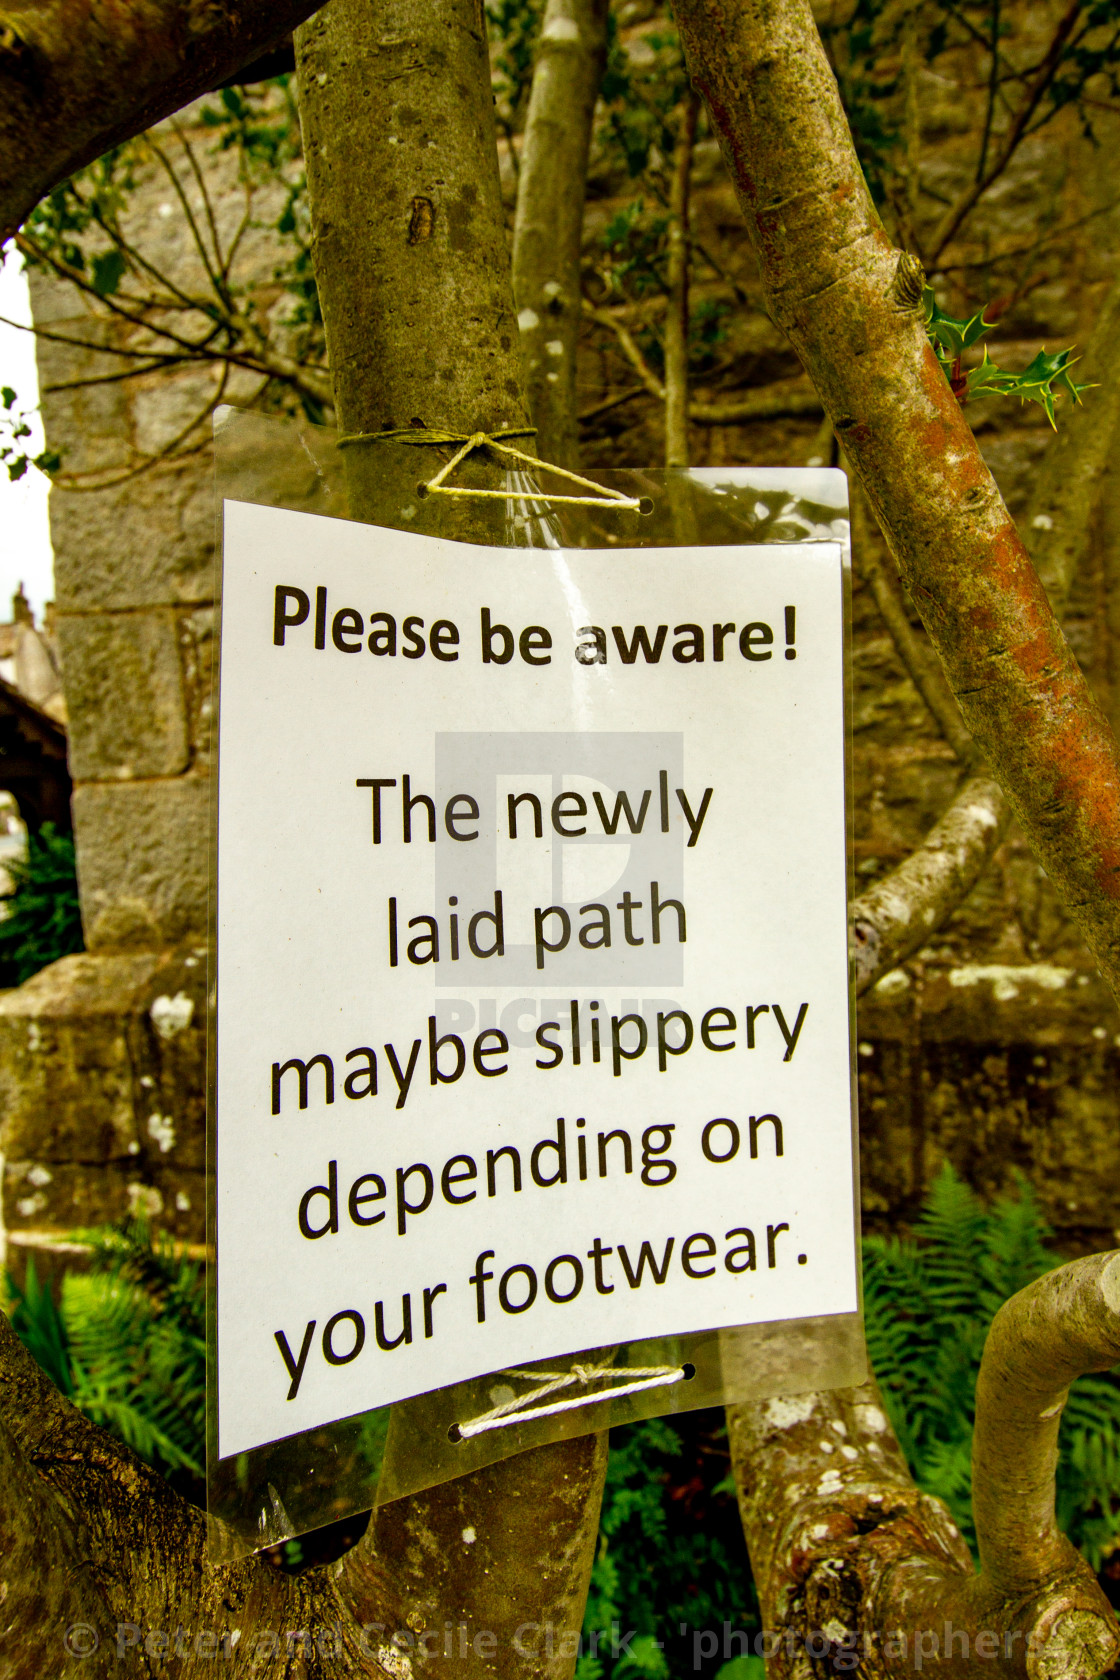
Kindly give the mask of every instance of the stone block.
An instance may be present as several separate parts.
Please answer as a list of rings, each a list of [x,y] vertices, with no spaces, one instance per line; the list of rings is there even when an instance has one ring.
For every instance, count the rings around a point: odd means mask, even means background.
[[[987,1200],[1015,1192],[1017,1173],[1032,1182],[1044,1215],[1066,1251],[1109,1248],[1120,1240],[1120,1016],[1098,975],[1058,965],[986,963],[913,973],[896,969],[859,1003],[859,1045],[861,1191],[865,1216],[893,1224],[913,1218],[921,1198],[946,1161]]]
[[[180,775],[189,765],[189,742],[176,619],[170,608],[157,611],[123,614],[59,615],[58,631],[69,720],[69,764],[75,780],[120,780]]]
[[[89,495],[55,490],[51,497],[51,530],[56,559],[56,602],[60,611],[108,611],[177,604],[206,604],[213,597],[215,512],[209,450],[196,457],[157,467],[130,482]],[[51,427],[51,438],[69,435],[59,427]]]
[[[12,1242],[62,1244],[73,1229],[139,1211],[186,1241],[202,1242],[205,1232],[205,1024],[207,969],[205,948],[185,947],[174,951],[82,954],[55,963],[18,989],[0,993],[0,1149],[3,1155],[3,1218]]]
[[[74,789],[73,810],[79,865],[79,882],[86,939],[88,947],[162,947],[207,936],[207,908],[210,782],[207,776],[194,775],[141,783],[85,783]]]

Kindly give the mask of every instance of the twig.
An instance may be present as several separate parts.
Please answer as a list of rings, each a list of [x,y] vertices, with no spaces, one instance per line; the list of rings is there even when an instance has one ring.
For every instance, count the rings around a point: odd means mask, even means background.
[[[665,373],[665,463],[668,468],[689,466],[688,419],[689,284],[691,251],[690,232],[690,190],[693,151],[700,106],[699,95],[691,88],[681,105],[671,187],[668,239],[668,305],[664,333]]]
[[[993,163],[959,198],[943,219],[934,237],[932,261],[936,261],[954,237],[979,199],[1005,170],[1027,130],[1029,122],[1055,74],[1066,43],[1075,25],[1081,9],[1081,0],[1072,0],[1059,23],[1038,72],[1029,88]]]
[[[898,655],[940,733],[963,765],[973,764],[977,750],[937,659],[927,641],[912,628],[895,569],[884,562],[873,537],[866,502],[858,480],[851,478],[851,502],[853,553],[860,575],[867,581]]]

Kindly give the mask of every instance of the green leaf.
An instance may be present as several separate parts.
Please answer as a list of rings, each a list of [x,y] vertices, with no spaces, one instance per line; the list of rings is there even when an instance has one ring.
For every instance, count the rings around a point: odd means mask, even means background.
[[[993,330],[995,323],[985,321],[984,308],[966,319],[955,318],[940,308],[932,288],[926,286],[923,293],[926,327],[931,340],[955,360]]]
[[[765,1680],[766,1672],[764,1659],[759,1655],[739,1655],[730,1659],[721,1666],[716,1673],[714,1680]]]
[[[107,251],[94,255],[91,261],[92,283],[99,296],[106,297],[113,295],[118,289],[122,278],[126,270],[126,262],[122,253],[114,247]]]

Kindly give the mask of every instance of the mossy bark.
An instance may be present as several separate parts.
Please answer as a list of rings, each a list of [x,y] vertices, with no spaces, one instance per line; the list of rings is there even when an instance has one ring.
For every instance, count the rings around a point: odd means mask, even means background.
[[[1107,1670],[1120,1648],[1114,1614],[1089,1567],[1057,1529],[1053,1508],[1058,1423],[1069,1383],[1080,1373],[1108,1368],[1120,1355],[1120,1254],[1090,1256],[1041,1279],[1004,1304],[990,1331],[977,1388],[972,1496],[982,1564],[979,1575],[944,1505],[915,1488],[874,1385],[729,1408],[729,1434],[743,1523],[767,1628],[773,1642],[767,1669],[774,1678],[800,1676],[858,1660],[859,1672],[879,1680],[929,1670],[958,1679],[996,1673],[1036,1680],[1086,1680]]]
[[[422,425],[465,435],[529,426],[529,418],[501,200],[487,42],[481,8],[472,0],[378,0],[334,0],[295,34],[300,107],[312,218],[312,250],[326,330],[339,430],[344,437]],[[501,504],[417,497],[417,483],[430,479],[447,458],[447,450],[390,442],[362,442],[347,447],[352,514],[360,519],[454,537],[501,541]],[[472,456],[456,482],[495,485],[493,464]]]

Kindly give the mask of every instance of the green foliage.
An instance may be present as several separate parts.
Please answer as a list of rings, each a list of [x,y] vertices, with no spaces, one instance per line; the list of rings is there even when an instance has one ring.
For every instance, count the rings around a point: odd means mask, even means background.
[[[92,1252],[90,1272],[65,1274],[58,1305],[49,1287],[40,1283],[30,1257],[22,1291],[8,1278],[9,1293],[14,1302],[11,1323],[22,1341],[67,1397],[95,1423],[102,1426],[162,1472],[184,1471],[197,1478],[203,1475],[205,1395],[204,1287],[199,1268],[176,1255],[167,1238],[154,1237],[143,1222],[126,1222],[81,1234]]]
[[[637,298],[665,292],[667,283],[665,272],[669,219],[666,214],[648,211],[642,197],[622,206],[611,218],[601,236],[600,243],[607,260],[604,271],[615,296]]]
[[[979,179],[995,159],[990,137],[996,111],[1026,109],[1019,142],[1041,129],[1065,108],[1074,107],[1087,137],[1095,139],[1091,114],[1120,92],[1120,2],[1107,0],[1082,5],[1073,26],[1052,56],[1019,37],[1025,12],[1016,17],[998,0],[932,0],[918,9],[886,0],[857,0],[839,22],[824,17],[819,27],[835,69],[860,161],[876,203],[891,203],[900,186],[905,139],[902,109],[905,97],[907,31],[919,66],[935,67],[945,54],[965,52],[989,85],[989,109],[976,172]],[[995,75],[991,73],[992,52],[996,55]]]
[[[37,834],[29,833],[26,859],[6,862],[5,869],[14,882],[14,890],[0,901],[5,913],[0,918],[0,984],[19,985],[53,961],[84,948],[80,915],[73,837],[46,823]]]
[[[925,287],[923,295],[926,329],[943,372],[962,405],[970,399],[986,395],[1008,396],[1041,404],[1052,427],[1056,428],[1054,404],[1057,394],[1064,393],[1076,405],[1090,385],[1075,383],[1070,375],[1072,348],[1050,354],[1041,349],[1026,369],[1014,374],[990,362],[986,345],[981,365],[965,370],[962,364],[963,355],[994,329],[995,321],[986,319],[989,305],[966,319],[956,319],[941,309],[931,288]]]
[[[544,12],[544,0],[486,0],[486,14],[492,50],[491,59],[496,114],[499,125],[508,138],[523,128],[530,93],[535,47]]]
[[[607,117],[598,137],[606,162],[623,167],[631,180],[651,171],[655,177],[663,171],[674,151],[676,138],[675,113],[689,88],[679,37],[674,29],[661,27],[642,34],[640,52],[627,51],[620,40],[612,14],[609,23],[607,64],[600,94]]]
[[[5,385],[0,388],[0,462],[6,469],[10,480],[14,482],[22,478],[31,466],[47,474],[57,471],[61,465],[61,456],[55,451],[46,449],[30,455],[24,442],[34,434],[28,419],[29,411],[17,407],[18,397],[14,389]]]
[[[869,1355],[900,1442],[919,1486],[945,1500],[966,1537],[974,1544],[971,1510],[971,1447],[975,1384],[987,1329],[997,1309],[1010,1296],[1062,1262],[1045,1244],[1049,1233],[1029,1185],[1021,1179],[1016,1197],[1002,1197],[987,1209],[947,1166],[933,1185],[911,1241],[868,1237],[864,1244],[865,1320]],[[1120,1535],[1120,1379],[1112,1373],[1081,1378],[1073,1387],[1063,1416],[1057,1482],[1057,1509],[1060,1525],[1096,1568]]]
[[[692,1661],[691,1633],[696,1627],[720,1627],[725,1620],[746,1631],[757,1628],[757,1612],[732,1489],[726,1480],[727,1455],[722,1426],[706,1424],[701,1413],[674,1422],[655,1419],[613,1431],[596,1555],[584,1624],[584,1653],[577,1663],[576,1680],[663,1680]],[[634,1629],[626,1651],[621,1637]],[[675,1650],[674,1635],[684,1640]]]

